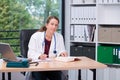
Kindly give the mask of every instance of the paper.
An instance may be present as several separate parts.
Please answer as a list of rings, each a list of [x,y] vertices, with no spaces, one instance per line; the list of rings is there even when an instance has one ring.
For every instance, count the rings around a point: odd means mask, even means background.
[[[57,57],[54,59],[58,61],[69,62],[79,60],[81,60],[79,58],[75,57]]]
[[[0,69],[2,67],[3,59],[0,59]]]
[[[32,60],[32,62],[48,62],[52,60],[49,58],[47,58],[43,60],[42,59],[38,59],[34,60],[36,59]]]

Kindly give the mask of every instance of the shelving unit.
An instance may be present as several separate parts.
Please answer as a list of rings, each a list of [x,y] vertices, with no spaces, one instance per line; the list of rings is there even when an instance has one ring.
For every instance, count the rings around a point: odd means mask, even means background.
[[[113,2],[106,2],[102,4],[101,2],[98,2],[97,5],[98,18],[98,22],[97,24],[98,28],[97,33],[98,33],[97,38],[98,39],[96,43],[97,44],[96,49],[97,47],[97,61],[99,61],[103,63],[114,64],[120,64],[120,56],[119,58],[120,52],[119,54],[120,48],[119,50],[120,46],[120,37],[119,39],[120,31],[120,14],[119,16],[120,12],[120,1],[118,0],[113,0]],[[103,52],[102,52],[98,49],[101,49]],[[101,57],[103,54],[104,58]],[[106,51],[106,53],[104,53],[105,49]],[[110,1],[112,0],[108,0]]]
[[[95,56],[94,58],[93,55],[94,57],[95,55],[95,42],[96,44],[95,40],[96,40],[94,33],[95,35],[96,25],[96,17],[97,19],[96,12],[97,12],[96,9],[96,2],[93,0],[71,0],[70,9],[70,46],[72,47],[70,47],[72,50],[70,55],[75,56],[77,56],[73,54],[75,53],[72,54],[72,51],[74,52],[75,49],[77,49],[77,47],[81,46],[81,50],[83,50],[85,47],[87,51],[87,49],[89,49],[88,52],[91,48],[90,47],[94,48],[94,53],[90,58],[92,57],[92,58],[95,59]],[[82,54],[84,53],[81,53],[79,54],[78,55],[84,54],[83,55],[86,53]],[[82,51],[83,52],[86,50]]]
[[[120,63],[120,37],[119,39],[120,33],[120,0],[71,0],[70,5],[70,28],[70,55],[73,56],[88,56],[88,57],[96,60],[97,61],[104,63],[109,63],[111,64],[116,63]],[[108,46],[112,49],[111,51],[113,52],[109,53],[104,53],[104,49],[105,49],[107,45],[108,48]],[[114,55],[116,59],[117,57],[117,62],[114,59]],[[104,59],[109,57],[109,55],[111,55],[109,59]],[[101,57],[104,55],[105,55],[105,57]],[[99,46],[100,48],[101,50],[99,50]],[[101,49],[101,47],[102,47],[104,48]],[[97,78],[93,79],[96,80],[96,79]],[[88,79],[83,79],[86,80]],[[112,59],[114,60],[111,60]],[[110,59],[110,62],[109,61]]]
[[[96,44],[92,47],[95,47],[95,60],[97,60],[98,55],[97,57],[98,46],[103,45],[116,45],[118,46],[120,42],[120,38],[118,37],[120,34],[120,9],[120,0],[87,0],[71,0],[70,9],[70,46],[83,46],[83,47],[87,45],[87,46],[91,46],[91,44]]]

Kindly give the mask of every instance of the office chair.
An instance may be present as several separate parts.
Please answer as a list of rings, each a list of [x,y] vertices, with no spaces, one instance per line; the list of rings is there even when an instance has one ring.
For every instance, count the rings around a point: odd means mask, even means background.
[[[29,41],[32,34],[36,32],[38,29],[24,29],[20,31],[20,47],[21,55],[19,56],[26,58],[27,58],[28,46]],[[27,73],[25,72],[20,72],[24,75]],[[29,75],[28,73],[27,75]]]
[[[21,55],[26,58],[27,58],[28,45],[31,35],[37,31],[39,29],[23,29],[25,30],[21,30],[20,33],[20,47]]]

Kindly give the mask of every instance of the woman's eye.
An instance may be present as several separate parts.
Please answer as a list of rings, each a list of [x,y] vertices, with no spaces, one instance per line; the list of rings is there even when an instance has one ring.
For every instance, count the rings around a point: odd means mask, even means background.
[[[55,26],[58,27],[57,23]]]
[[[54,23],[51,23],[51,25],[54,25]]]
[[[51,23],[52,26],[53,24],[56,28],[58,25],[58,24]]]

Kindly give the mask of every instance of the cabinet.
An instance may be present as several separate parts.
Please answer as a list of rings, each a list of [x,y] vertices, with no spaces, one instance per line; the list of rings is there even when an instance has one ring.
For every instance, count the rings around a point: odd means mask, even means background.
[[[92,54],[90,54],[95,56],[95,60],[100,60],[98,55],[96,54],[100,53],[98,49],[99,46],[111,46],[113,48],[112,52],[113,50],[114,52],[114,48],[117,46],[118,50],[117,55],[119,59],[120,52],[119,54],[120,40],[120,36],[119,38],[120,32],[120,9],[120,0],[71,0],[70,7],[70,47],[72,47],[74,47],[76,45],[81,46],[83,48],[82,51],[80,47],[79,52],[75,53],[74,54],[74,55],[78,55],[77,53],[82,53],[80,54],[85,55],[91,58],[91,56],[88,56],[89,53],[84,53],[84,47],[88,46],[88,47],[92,45],[92,46],[96,47],[95,48]],[[73,53],[71,49],[74,49],[72,48],[70,49],[70,53],[73,55]],[[88,49],[86,48],[85,48],[86,50]],[[102,62],[101,60],[100,62]],[[113,54],[114,56],[114,53]]]
[[[116,63],[119,64],[120,62],[120,25],[120,0],[71,0],[70,5],[70,25],[69,29],[70,27],[70,55],[73,56],[83,55],[96,60],[97,61],[104,63],[112,64]],[[109,49],[106,51],[110,51],[109,53],[105,53],[106,49]],[[91,52],[87,51],[89,47],[90,50],[92,50]],[[105,48],[109,46],[111,48]]]

